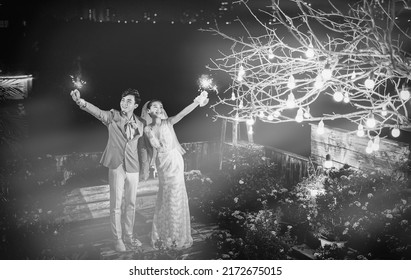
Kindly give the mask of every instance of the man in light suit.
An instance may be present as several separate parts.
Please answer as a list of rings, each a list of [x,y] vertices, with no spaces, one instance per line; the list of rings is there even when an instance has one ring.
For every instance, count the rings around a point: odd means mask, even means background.
[[[119,252],[123,252],[127,250],[125,245],[132,246],[141,246],[141,242],[133,237],[133,230],[135,217],[136,199],[136,193],[139,180],[139,172],[140,166],[138,149],[142,148],[140,144],[145,142],[138,139],[143,135],[143,129],[146,124],[145,120],[135,115],[134,110],[139,106],[141,99],[138,91],[134,89],[127,89],[122,93],[120,104],[121,111],[114,110],[104,111],[86,101],[80,97],[80,92],[76,89],[71,92],[71,96],[81,109],[89,113],[101,121],[108,129],[108,142],[101,159],[101,164],[109,169],[110,203],[110,217],[111,229],[115,243],[115,250]],[[125,198],[125,207],[124,235],[122,231],[121,215],[123,193]]]

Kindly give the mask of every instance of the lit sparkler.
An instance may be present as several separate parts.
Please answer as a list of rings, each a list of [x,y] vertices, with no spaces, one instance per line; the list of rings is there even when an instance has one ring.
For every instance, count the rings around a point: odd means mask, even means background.
[[[86,81],[81,80],[79,76],[78,75],[75,79],[75,77],[71,75],[70,76],[72,80],[72,82],[74,86],[74,88],[79,89],[81,89],[86,83]]]
[[[198,82],[199,84],[199,90],[202,91],[206,90],[205,91],[209,90],[214,91],[217,93],[218,93],[217,87],[214,83],[212,78],[207,75],[203,75],[199,78]]]

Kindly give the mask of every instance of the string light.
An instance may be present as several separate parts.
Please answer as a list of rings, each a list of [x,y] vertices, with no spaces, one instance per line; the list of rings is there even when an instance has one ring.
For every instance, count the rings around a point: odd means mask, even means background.
[[[384,36],[386,30],[380,23],[390,23],[391,18],[383,10],[380,16],[384,18],[384,22],[376,22],[377,30],[369,30],[366,26],[358,25],[358,19],[367,18],[374,20],[373,7],[356,7],[351,7],[353,14],[343,22],[335,19],[332,12],[329,16],[313,8],[307,15],[303,9],[301,19],[305,15],[310,16],[325,24],[331,24],[343,34],[352,36],[331,37],[325,42],[319,39],[323,36],[313,29],[311,34],[306,34],[296,26],[289,26],[294,33],[297,45],[292,45],[273,30],[259,37],[248,37],[244,41],[233,40],[232,52],[221,59],[215,59],[209,69],[228,73],[234,81],[228,90],[232,91],[232,95],[226,94],[225,100],[219,99],[216,105],[239,111],[242,120],[246,115],[275,123],[314,121],[335,120],[339,119],[354,123],[353,132],[360,137],[370,137],[375,146],[376,136],[380,129],[389,128],[391,133],[397,131],[394,126],[400,124],[402,129],[410,128],[411,124],[409,118],[409,101],[411,97],[411,86],[407,80],[411,64],[404,53],[398,53],[398,59],[381,64],[378,59],[382,54],[367,51],[373,47],[382,48],[385,43],[371,40],[379,29]],[[333,107],[325,108],[321,105],[324,95],[330,96],[328,102],[349,103],[336,114]],[[313,116],[309,112],[308,104],[322,111]],[[231,109],[221,110],[212,108],[216,114],[222,117]],[[398,48],[398,42],[387,37],[394,48]],[[337,10],[334,14],[343,18],[346,14]],[[273,1],[275,8],[281,10],[278,1]],[[254,42],[270,42],[264,47]],[[309,3],[296,1],[307,8]],[[219,29],[214,32],[225,36]],[[282,110],[295,108],[295,112]],[[278,23],[288,24],[286,19]],[[388,89],[397,87],[394,93]],[[275,18],[279,15],[275,13],[271,17]],[[352,42],[363,42],[358,45]],[[257,110],[253,105],[258,103]],[[302,20],[302,25],[308,24]],[[271,63],[268,59],[275,59]]]
[[[371,140],[369,140],[366,150],[366,153],[371,154],[373,151],[373,141]]]
[[[355,71],[353,71],[351,75],[351,80],[355,80],[356,79],[356,75],[357,75]]]
[[[287,108],[291,109],[296,107],[295,97],[294,97],[293,93],[290,93],[288,96],[286,103]]]
[[[364,85],[367,89],[373,89],[375,85],[375,81],[373,80],[371,76],[365,80]]]
[[[287,87],[290,89],[294,89],[296,86],[295,79],[293,75],[290,75],[290,76],[287,83]]]
[[[244,107],[243,102],[243,101],[241,98],[239,105],[239,109],[242,109]]]
[[[373,146],[372,144],[373,151],[378,151],[380,146],[380,137],[377,135],[374,139]]]
[[[386,116],[388,114],[387,110],[387,106],[385,105],[383,105],[381,114],[382,116]]]
[[[236,99],[235,94],[233,91],[231,98],[232,102],[233,101]]]
[[[334,93],[333,97],[336,102],[341,102],[344,98],[344,96],[342,92],[340,91],[342,90],[338,90],[335,92]]]
[[[304,115],[304,119],[305,117],[307,119],[311,117],[310,112],[310,107],[307,107],[305,112],[304,113],[303,117]]]
[[[237,79],[237,81],[242,81],[245,74],[245,71],[243,66],[241,65],[239,68]]]
[[[375,120],[373,115],[372,115],[366,120],[366,124],[368,128],[374,128],[376,125],[376,120]]]
[[[324,86],[324,82],[321,76],[319,75],[318,75],[315,80],[314,85],[314,86],[316,89],[320,89]]]
[[[307,58],[313,58],[315,54],[313,47],[313,46],[310,42],[309,46],[306,51],[305,54]]]
[[[246,123],[251,126],[255,123],[254,119],[252,118],[248,118],[250,119],[247,119]]]
[[[274,54],[271,48],[270,48],[268,52],[268,57],[270,60],[274,58]]]
[[[326,80],[330,79],[332,76],[332,70],[328,67],[330,67],[329,64],[326,64],[325,68],[322,70],[321,74],[323,79]]]
[[[320,135],[324,134],[325,130],[324,129],[324,124],[323,120],[321,120],[318,125],[317,129],[317,133]]]
[[[296,122],[300,123],[301,122],[303,121],[303,112],[302,108],[299,108],[298,110],[295,118]]]
[[[406,101],[410,99],[410,93],[408,89],[403,88],[400,92],[400,94],[399,95],[402,100]]]
[[[343,99],[344,103],[349,103],[350,102],[349,93],[347,92],[344,93],[344,98]]]
[[[359,137],[363,137],[365,135],[364,128],[362,124],[359,124],[358,127],[357,132],[357,136]]]
[[[396,138],[400,136],[400,132],[399,128],[396,127],[391,130],[391,135]]]

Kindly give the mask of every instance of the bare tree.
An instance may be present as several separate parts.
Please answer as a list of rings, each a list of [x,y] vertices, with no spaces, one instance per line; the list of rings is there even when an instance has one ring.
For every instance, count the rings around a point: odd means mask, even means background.
[[[209,70],[226,72],[233,81],[226,92],[219,95],[216,103],[211,106],[218,117],[251,122],[257,118],[265,122],[278,123],[295,121],[300,122],[318,122],[321,129],[325,120],[345,119],[352,123],[360,136],[365,135],[377,141],[383,128],[391,129],[393,135],[397,135],[401,129],[409,130],[411,126],[407,108],[410,102],[410,93],[408,83],[411,76],[411,56],[405,49],[405,43],[410,42],[411,35],[398,24],[397,17],[409,8],[406,1],[363,0],[343,10],[328,1],[330,11],[325,12],[311,7],[307,2],[300,0],[288,0],[295,8],[293,13],[287,12],[280,5],[278,0],[273,0],[269,11],[252,11],[245,1],[238,1],[246,6],[262,30],[262,35],[253,36],[247,26],[242,22],[246,36],[239,38],[225,34],[218,27],[205,30],[219,35],[233,42],[229,52],[213,60]],[[342,110],[336,114],[317,104],[328,99],[333,102],[341,102]],[[316,113],[309,109],[316,106]],[[323,112],[317,112],[319,106]]]

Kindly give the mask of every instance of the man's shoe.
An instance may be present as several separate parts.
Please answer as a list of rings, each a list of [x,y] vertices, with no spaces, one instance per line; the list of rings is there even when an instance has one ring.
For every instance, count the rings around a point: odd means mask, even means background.
[[[125,236],[124,240],[127,245],[131,245],[133,247],[137,247],[142,246],[142,244],[138,239],[134,238],[131,236]]]
[[[126,248],[124,244],[122,239],[118,239],[115,243],[115,251],[120,252],[125,252],[126,250]]]

